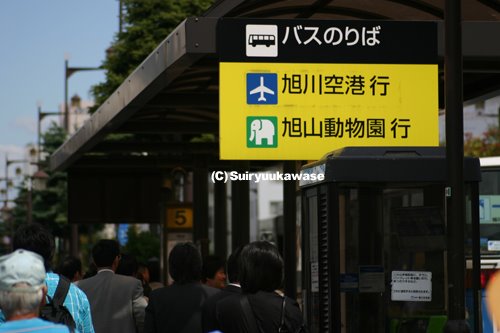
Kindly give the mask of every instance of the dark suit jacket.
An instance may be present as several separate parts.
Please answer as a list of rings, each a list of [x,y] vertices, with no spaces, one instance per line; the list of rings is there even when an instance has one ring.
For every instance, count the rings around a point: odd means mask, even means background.
[[[254,294],[247,294],[249,303],[254,315],[257,326],[260,332],[267,333],[273,333],[277,332],[280,325],[282,303],[283,297],[275,293],[260,291]],[[240,299],[244,295],[231,296],[221,300],[217,304],[217,316],[219,320],[221,331],[225,333],[251,333],[248,326],[240,303]],[[303,319],[302,314],[297,302],[290,298],[286,297],[285,318],[285,323],[289,332],[297,332],[303,324]]]
[[[220,330],[220,326],[217,319],[216,314],[216,304],[221,300],[232,295],[236,295],[241,294],[241,289],[239,286],[231,285],[227,285],[223,290],[207,299],[203,306],[202,313],[202,332],[206,333],[217,330]]]
[[[142,331],[144,320],[144,313],[147,302],[143,295],[143,290],[141,282],[137,279],[132,277],[116,274],[109,270],[99,271],[94,277],[78,281],[78,285],[86,294],[90,304],[95,333],[124,333]]]
[[[150,295],[149,303],[146,309],[145,328],[145,333],[158,333],[162,332],[171,333],[200,333],[202,329],[201,324],[201,312],[203,304],[207,298],[219,292],[219,289],[211,288],[200,283],[174,284],[170,286],[153,290]]]

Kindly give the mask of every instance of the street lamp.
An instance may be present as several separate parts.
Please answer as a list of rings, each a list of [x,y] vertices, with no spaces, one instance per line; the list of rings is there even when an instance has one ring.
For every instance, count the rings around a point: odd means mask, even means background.
[[[67,134],[69,131],[69,116],[68,93],[68,80],[70,76],[76,72],[81,71],[87,71],[102,70],[105,68],[99,67],[68,67],[68,58],[65,58],[65,75],[64,98],[64,128]],[[74,256],[78,256],[78,243],[79,239],[78,232],[78,226],[75,224],[71,224],[71,232],[70,253]]]
[[[38,105],[38,117],[37,138],[37,162],[40,162],[41,158],[41,123],[43,119],[47,116],[54,115],[62,115],[66,114],[64,112],[60,112],[54,111],[45,112],[41,110],[41,105]]]
[[[86,71],[103,70],[103,68],[101,67],[69,67],[68,64],[68,60],[66,57],[65,62],[65,75],[64,98],[64,128],[67,133],[69,133],[69,116],[68,93],[68,80],[70,76],[76,72],[81,71]]]
[[[36,190],[42,190],[46,188],[46,183],[49,177],[44,171],[39,169],[32,175],[28,176],[29,181],[27,188],[27,223],[30,224],[32,223],[32,194],[33,188]],[[6,179],[8,179],[8,168],[10,164],[19,163],[27,163],[35,165],[39,165],[39,163],[30,161],[25,159],[21,160],[10,160],[6,157],[6,167],[5,165],[6,172]],[[8,200],[8,188],[6,194],[6,203]]]

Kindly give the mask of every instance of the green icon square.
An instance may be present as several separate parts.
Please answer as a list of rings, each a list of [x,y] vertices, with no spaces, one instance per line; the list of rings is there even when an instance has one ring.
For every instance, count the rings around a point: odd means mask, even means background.
[[[278,145],[278,125],[277,127],[278,122],[277,117],[255,116],[248,116],[247,119],[247,132],[246,130],[247,146],[249,148],[276,148]]]

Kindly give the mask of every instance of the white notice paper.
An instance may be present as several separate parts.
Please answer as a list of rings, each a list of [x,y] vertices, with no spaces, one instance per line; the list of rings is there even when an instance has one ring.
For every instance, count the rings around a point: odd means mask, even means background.
[[[430,302],[432,299],[432,272],[416,271],[392,271],[391,290],[391,301],[405,301],[426,302]]]

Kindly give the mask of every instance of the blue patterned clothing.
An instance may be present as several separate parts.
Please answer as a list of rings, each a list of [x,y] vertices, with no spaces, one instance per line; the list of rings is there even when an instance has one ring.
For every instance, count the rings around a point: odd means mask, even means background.
[[[82,290],[78,288],[75,284],[71,283],[67,295],[63,304],[71,314],[76,324],[76,330],[82,333],[95,333],[91,315],[90,304],[86,295]],[[53,297],[59,281],[59,276],[53,272],[48,272],[45,279],[48,289],[48,296]],[[5,321],[4,314],[0,311],[0,327]]]
[[[27,333],[31,332],[44,333],[68,333],[71,331],[65,325],[57,324],[37,318],[32,318],[30,319],[18,320],[10,321],[0,325],[0,333]]]
[[[82,290],[78,288],[75,284],[71,283],[69,290],[63,305],[69,310],[76,324],[76,329],[81,333],[94,333],[94,329],[91,315],[90,304],[86,295]],[[48,296],[53,297],[59,281],[59,275],[51,272],[46,273],[46,282],[48,289]]]

